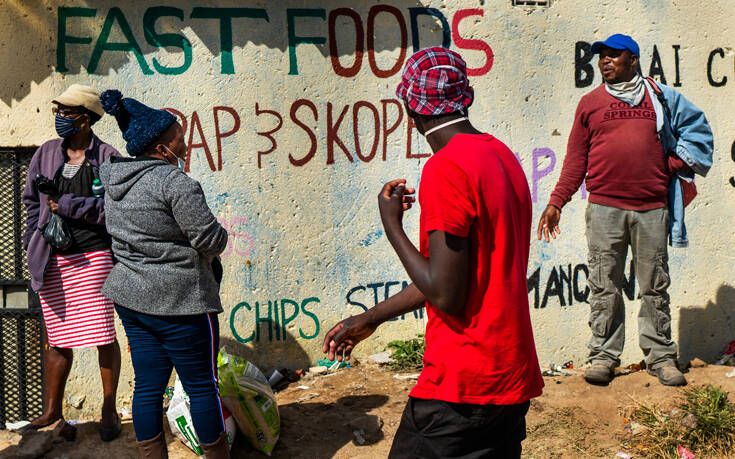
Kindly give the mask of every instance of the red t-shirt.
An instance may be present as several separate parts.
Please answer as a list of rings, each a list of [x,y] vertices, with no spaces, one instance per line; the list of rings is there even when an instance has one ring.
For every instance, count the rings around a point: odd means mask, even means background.
[[[474,135],[461,134],[453,137],[450,143],[430,158],[423,169],[419,188],[420,218],[420,248],[423,255],[429,257],[428,232],[438,230],[469,239],[471,244],[470,275],[467,303],[461,314],[455,317],[446,315],[427,302],[426,346],[423,370],[410,396],[423,399],[435,399],[457,403],[509,405],[521,403],[540,395],[543,383],[535,348],[530,318],[526,277],[531,231],[531,200],[526,177],[516,157],[503,143],[488,134]]]

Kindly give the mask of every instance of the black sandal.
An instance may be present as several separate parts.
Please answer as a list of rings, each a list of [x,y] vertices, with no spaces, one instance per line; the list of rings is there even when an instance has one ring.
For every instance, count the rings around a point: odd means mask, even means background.
[[[63,418],[59,418],[44,425],[35,425],[30,423],[20,428],[15,430],[16,433],[23,435],[40,430],[40,429],[48,427],[61,420],[63,421]]]
[[[101,439],[105,442],[109,442],[117,438],[120,434],[122,430],[121,420],[119,415],[115,414],[116,419],[115,424],[111,427],[100,427],[99,431]]]

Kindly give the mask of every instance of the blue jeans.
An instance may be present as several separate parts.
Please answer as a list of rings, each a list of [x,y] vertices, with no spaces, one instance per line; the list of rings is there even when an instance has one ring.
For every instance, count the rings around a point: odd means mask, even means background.
[[[174,367],[190,400],[190,410],[194,427],[200,442],[205,444],[214,443],[225,429],[216,378],[216,361],[219,345],[219,324],[216,314],[205,314],[189,316],[152,316],[114,305],[126,331],[135,375],[135,384],[133,400],[133,422],[137,440],[142,441],[154,438],[163,431],[163,396]]]

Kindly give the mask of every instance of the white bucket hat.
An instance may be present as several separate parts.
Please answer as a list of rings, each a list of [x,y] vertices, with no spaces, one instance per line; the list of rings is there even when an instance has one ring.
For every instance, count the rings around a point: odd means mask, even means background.
[[[73,84],[51,102],[71,107],[81,106],[99,115],[101,117],[105,114],[100,101],[100,92],[96,89],[88,86],[77,84]]]

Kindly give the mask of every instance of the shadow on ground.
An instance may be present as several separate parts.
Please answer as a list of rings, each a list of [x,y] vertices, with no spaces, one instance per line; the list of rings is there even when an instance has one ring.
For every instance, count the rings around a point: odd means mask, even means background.
[[[377,435],[365,439],[365,446],[376,443],[383,438],[379,417],[366,415],[371,411],[385,404],[390,398],[386,395],[364,395],[346,396],[339,399],[334,403],[319,403],[299,402],[283,405],[279,407],[281,418],[281,439],[271,457],[276,458],[290,458],[307,457],[301,454],[302,449],[310,450],[309,444],[319,445],[325,457],[333,457],[337,451],[350,442],[354,442],[355,438],[351,424],[362,419],[367,425],[365,430],[373,430]],[[241,455],[237,452],[232,458],[244,458],[249,456]],[[314,434],[314,426],[318,426],[319,435]]]
[[[118,438],[108,443],[103,443],[99,438],[99,430],[100,424],[96,422],[86,422],[77,425],[77,431],[76,440],[69,442],[59,438],[54,442],[48,441],[53,448],[42,457],[86,459],[97,459],[102,458],[117,459],[138,458],[139,455],[131,420],[123,421],[123,430]],[[16,443],[20,436],[16,434],[4,431],[2,439],[7,440],[6,436],[13,436],[9,438],[13,444],[0,450],[0,458],[17,458],[20,450],[25,449]],[[25,441],[32,441],[38,443],[42,443],[43,434],[50,434],[50,432],[32,432]],[[166,427],[167,438],[170,449],[177,441]]]

